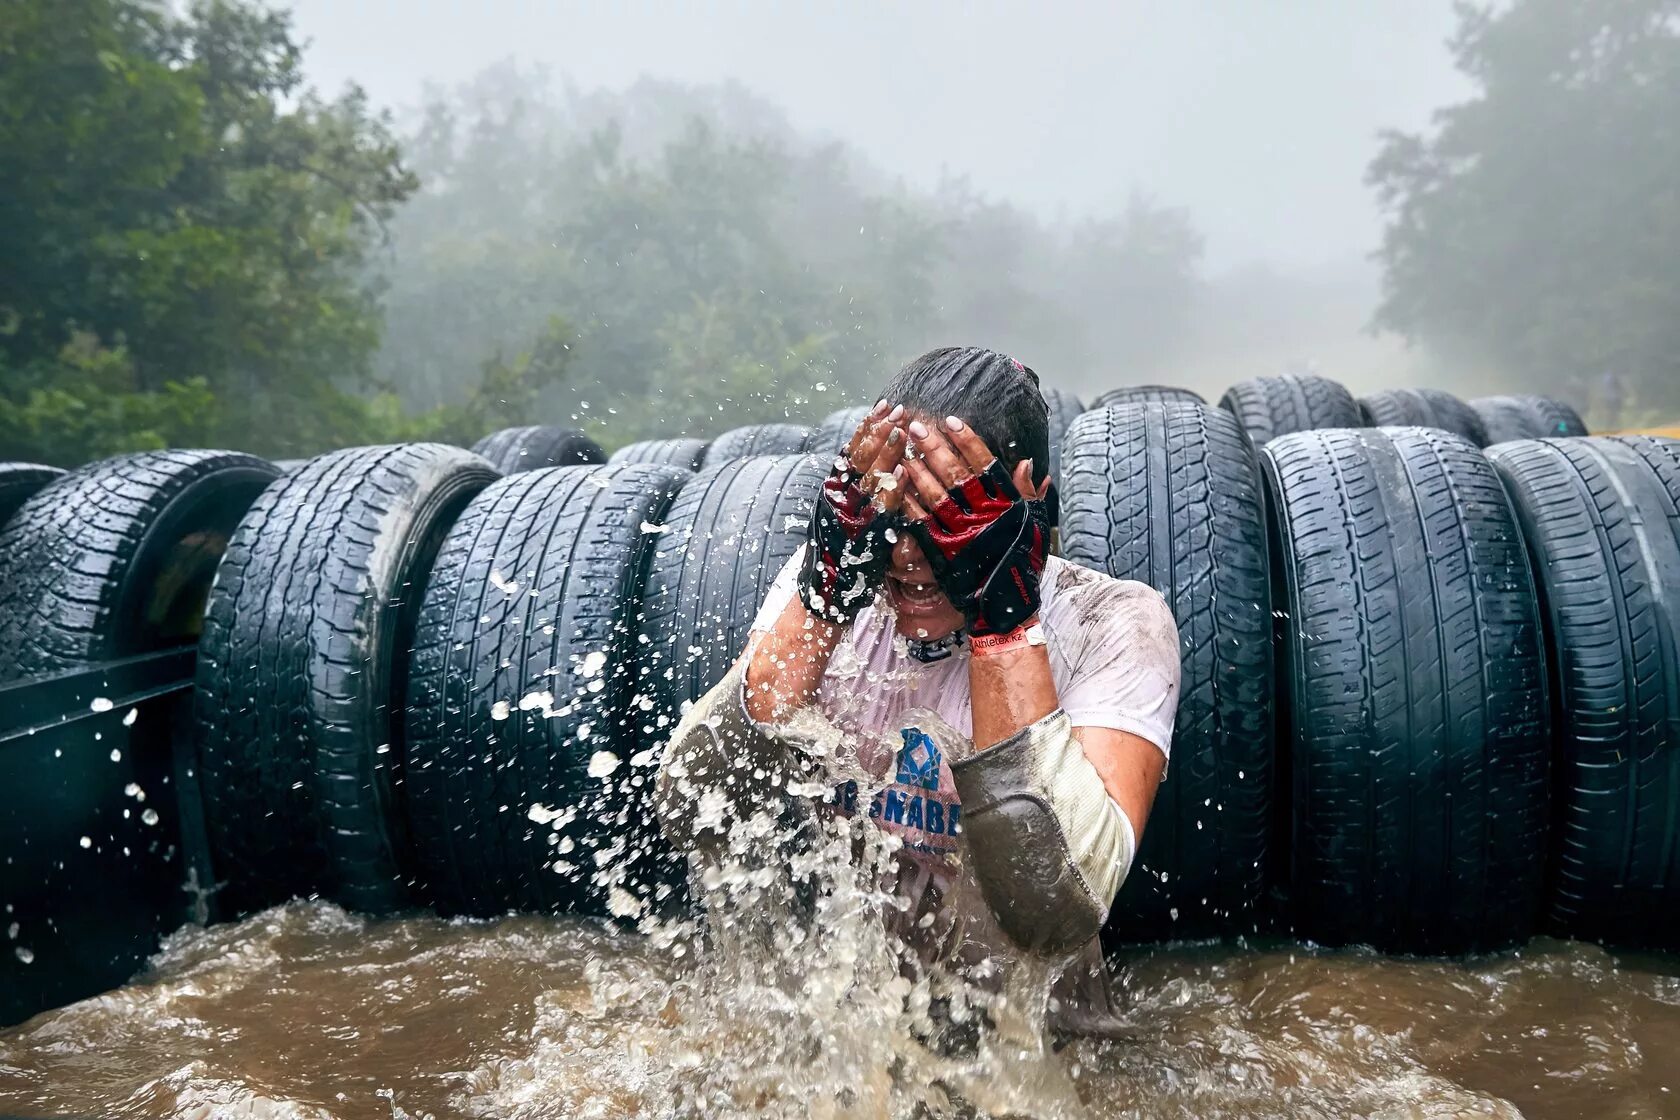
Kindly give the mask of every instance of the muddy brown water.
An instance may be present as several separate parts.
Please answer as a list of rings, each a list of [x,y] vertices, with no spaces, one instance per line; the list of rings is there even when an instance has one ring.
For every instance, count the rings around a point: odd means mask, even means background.
[[[857,991],[770,1006],[760,990],[699,985],[682,944],[573,918],[510,918],[493,922],[359,919],[325,903],[294,903],[234,924],[178,932],[136,982],[0,1033],[0,1113],[142,1117],[568,1117],[942,1114],[937,1095],[899,1092],[888,1084],[927,1075],[892,1022],[868,1018],[905,996],[893,991],[859,1017]],[[1046,1049],[1003,1042],[984,1056],[986,1090],[1002,1114],[1113,1117],[1680,1117],[1680,961],[1619,959],[1596,947],[1542,939],[1520,951],[1463,962],[1397,960],[1364,953],[1198,946],[1142,950],[1115,961],[1132,1038]]]

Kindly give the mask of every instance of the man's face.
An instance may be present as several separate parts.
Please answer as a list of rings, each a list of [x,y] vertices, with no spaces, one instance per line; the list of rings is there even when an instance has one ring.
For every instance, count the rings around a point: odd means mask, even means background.
[[[885,584],[887,598],[896,613],[896,628],[900,634],[915,640],[935,640],[952,634],[964,624],[964,617],[939,588],[921,547],[909,532],[899,532]]]

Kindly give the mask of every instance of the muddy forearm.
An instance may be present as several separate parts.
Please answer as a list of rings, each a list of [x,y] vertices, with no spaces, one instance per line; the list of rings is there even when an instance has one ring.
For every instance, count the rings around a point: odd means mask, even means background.
[[[748,714],[762,724],[779,723],[814,701],[842,627],[812,615],[796,595],[790,598],[769,631],[758,636],[749,648],[747,659],[745,701]]]
[[[687,712],[668,741],[655,781],[654,804],[663,833],[680,851],[706,850],[724,841],[734,824],[783,801],[793,759],[787,745],[748,715],[742,696],[747,660],[743,658]]]

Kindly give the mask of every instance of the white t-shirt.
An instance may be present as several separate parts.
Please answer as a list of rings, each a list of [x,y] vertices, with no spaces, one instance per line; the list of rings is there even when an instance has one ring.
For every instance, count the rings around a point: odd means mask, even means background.
[[[906,640],[896,632],[894,614],[881,598],[862,610],[836,646],[815,700],[818,710],[857,743],[862,768],[886,783],[868,806],[869,815],[902,838],[905,852],[923,868],[913,892],[945,877],[938,868],[954,856],[961,809],[945,754],[905,714],[919,709],[933,712],[966,740],[959,755],[973,750],[967,646],[941,661],[925,664],[910,656]],[[1052,556],[1042,572],[1040,617],[1058,698],[1074,727],[1104,727],[1135,734],[1169,754],[1178,698],[1181,659],[1175,618],[1160,593],[1140,582],[1121,580]],[[776,578],[752,625],[755,634],[769,630],[795,592],[802,551],[796,553]],[[856,784],[835,791],[842,813],[858,810]]]

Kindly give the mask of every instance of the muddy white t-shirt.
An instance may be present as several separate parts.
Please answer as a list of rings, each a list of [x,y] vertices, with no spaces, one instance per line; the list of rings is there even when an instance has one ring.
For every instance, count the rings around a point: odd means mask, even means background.
[[[973,750],[968,651],[965,645],[942,661],[923,663],[912,657],[883,598],[861,611],[834,651],[815,700],[819,711],[855,743],[863,769],[884,783],[866,809],[883,827],[899,835],[916,873],[900,887],[918,898],[931,886],[944,893],[962,811],[945,754],[914,718],[917,711],[930,711],[962,737],[958,757]],[[1180,660],[1175,619],[1160,593],[1140,582],[1120,580],[1057,557],[1049,557],[1042,575],[1040,617],[1058,697],[1073,726],[1107,728],[1135,734],[1169,754],[1178,699]],[[781,570],[752,624],[754,633],[768,631],[794,594],[802,551]],[[855,782],[835,791],[840,810],[849,814],[860,810]]]

